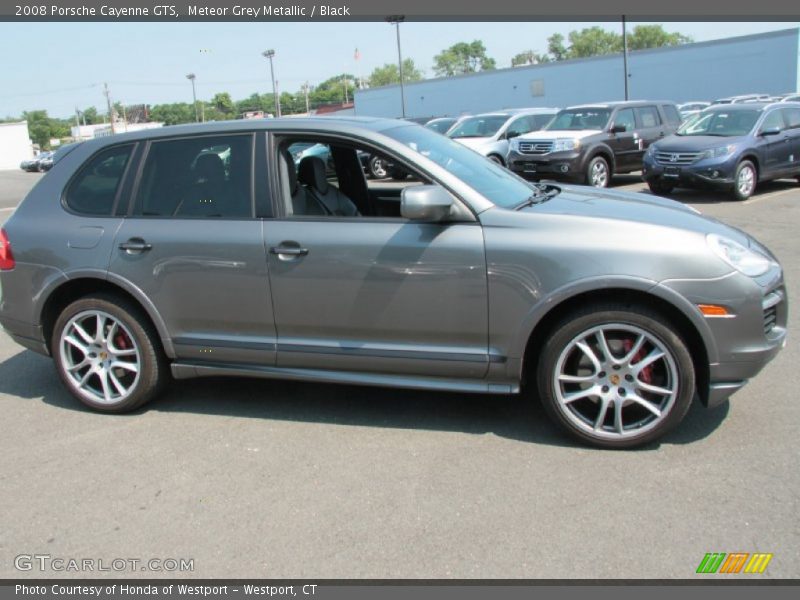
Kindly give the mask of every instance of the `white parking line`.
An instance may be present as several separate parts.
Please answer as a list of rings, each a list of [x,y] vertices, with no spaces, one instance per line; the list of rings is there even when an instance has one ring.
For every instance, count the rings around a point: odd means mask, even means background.
[[[747,205],[756,203],[766,199],[777,197],[791,192],[798,192],[797,188],[790,188],[788,189],[782,190],[761,195],[753,197],[741,203],[741,205]]]

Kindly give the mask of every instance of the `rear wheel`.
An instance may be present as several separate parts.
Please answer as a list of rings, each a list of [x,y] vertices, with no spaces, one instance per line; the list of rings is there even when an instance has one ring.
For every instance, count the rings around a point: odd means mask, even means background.
[[[537,381],[541,400],[551,418],[574,437],[596,446],[612,448],[625,448],[641,445],[661,437],[683,419],[691,403],[695,388],[694,368],[687,346],[674,329],[658,314],[642,307],[610,304],[591,307],[570,315],[557,326],[543,348],[538,366]]]
[[[168,366],[153,326],[137,306],[124,299],[108,295],[98,295],[77,300],[64,309],[56,322],[51,342],[51,352],[61,379],[72,394],[85,405],[98,411],[119,413],[134,410],[156,396],[168,379]]]
[[[755,190],[757,182],[757,172],[753,163],[748,160],[743,160],[737,167],[734,178],[734,187],[733,191],[736,199],[741,201],[749,198]]]
[[[663,195],[668,194],[672,192],[675,186],[672,184],[666,183],[662,181],[654,180],[647,182],[648,186],[651,192],[656,195]]]
[[[371,176],[376,179],[381,179],[386,178],[388,174],[385,161],[381,158],[377,156],[372,156],[369,160],[369,171]]]
[[[601,156],[596,156],[588,164],[586,172],[586,184],[594,187],[605,188],[610,184],[611,173],[607,161]]]

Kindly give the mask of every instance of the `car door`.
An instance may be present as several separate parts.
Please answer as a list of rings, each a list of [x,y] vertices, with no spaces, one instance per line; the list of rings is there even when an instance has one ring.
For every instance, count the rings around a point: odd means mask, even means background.
[[[612,131],[609,135],[608,144],[614,153],[615,161],[615,171],[620,172],[628,171],[635,162],[639,147],[638,137],[634,113],[632,108],[622,108],[617,111],[612,121],[611,125]],[[613,132],[613,127],[625,126],[625,130],[620,132]]]
[[[791,163],[790,157],[793,153],[792,137],[787,129],[784,117],[784,109],[774,109],[765,115],[759,128],[760,147],[763,155],[761,179],[776,178],[789,171]],[[766,136],[765,132],[772,132]]]
[[[788,174],[794,176],[800,175],[800,108],[796,107],[791,107],[783,109],[786,126],[786,132],[790,140],[790,153],[788,159]]]
[[[254,217],[252,171],[255,134],[227,134],[192,136],[151,141],[148,146],[126,218],[117,233],[110,268],[110,276],[141,292],[160,315],[179,359],[220,363],[275,365],[275,333],[261,221]]]
[[[280,179],[276,184],[276,218],[265,221],[264,242],[268,252],[270,282],[278,340],[278,366],[288,368],[325,369],[387,374],[443,377],[482,378],[489,368],[487,280],[482,229],[477,221],[445,223],[414,222],[398,217],[379,217],[365,213],[350,217],[298,213],[298,196],[310,197],[312,190],[297,180],[280,150],[270,159],[279,166]],[[289,142],[278,137],[275,147]],[[327,185],[340,187],[335,179]],[[413,178],[424,181],[416,172]]]
[[[660,139],[665,136],[665,125],[662,120],[656,105],[646,105],[634,108],[637,124],[636,132],[637,134],[637,146],[636,151],[632,158],[631,166],[637,169],[641,167],[644,154],[648,147]]]

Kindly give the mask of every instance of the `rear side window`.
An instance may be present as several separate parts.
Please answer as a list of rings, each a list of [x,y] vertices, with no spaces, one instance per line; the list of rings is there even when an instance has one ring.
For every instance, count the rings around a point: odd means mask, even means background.
[[[65,197],[66,205],[76,213],[93,216],[108,216],[112,214],[117,193],[133,149],[132,145],[112,147],[97,154],[88,161],[69,185]]]
[[[682,120],[679,113],[677,109],[674,105],[664,104],[661,106],[666,118],[668,123],[676,125],[680,124]],[[702,110],[703,107],[700,105],[692,105],[697,107],[696,110]]]
[[[249,134],[239,135],[204,136],[158,141],[151,143],[143,168],[133,214],[139,216],[190,218],[244,218],[252,216],[252,176],[253,136]]]
[[[788,129],[793,129],[800,128],[800,108],[789,108],[787,109],[782,109],[786,122]]]
[[[658,126],[661,123],[655,106],[645,106],[636,108],[636,110],[641,126],[645,128]]]

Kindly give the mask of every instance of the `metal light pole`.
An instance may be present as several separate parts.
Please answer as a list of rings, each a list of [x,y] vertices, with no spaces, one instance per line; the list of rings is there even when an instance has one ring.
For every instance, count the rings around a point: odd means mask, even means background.
[[[624,98],[626,101],[629,99],[628,80],[628,48],[627,43],[626,22],[626,18],[624,14],[622,17],[622,28],[623,50],[624,76]]]
[[[398,64],[400,83],[401,107],[401,114],[402,118],[406,118],[404,86],[403,66],[400,37],[400,25],[405,19],[405,15],[394,15],[386,17],[386,21],[391,25],[396,25],[396,32],[398,56]]]
[[[199,117],[196,97],[196,93],[195,82],[196,76],[193,72],[186,75],[186,78],[190,80],[192,85],[193,101],[195,116],[195,121],[199,123]]]
[[[281,117],[281,112],[279,98],[277,94],[274,72],[273,58],[275,55],[274,49],[270,49],[263,52],[262,56],[269,59],[270,65],[270,70],[272,85],[273,94],[275,102],[276,117]]]

